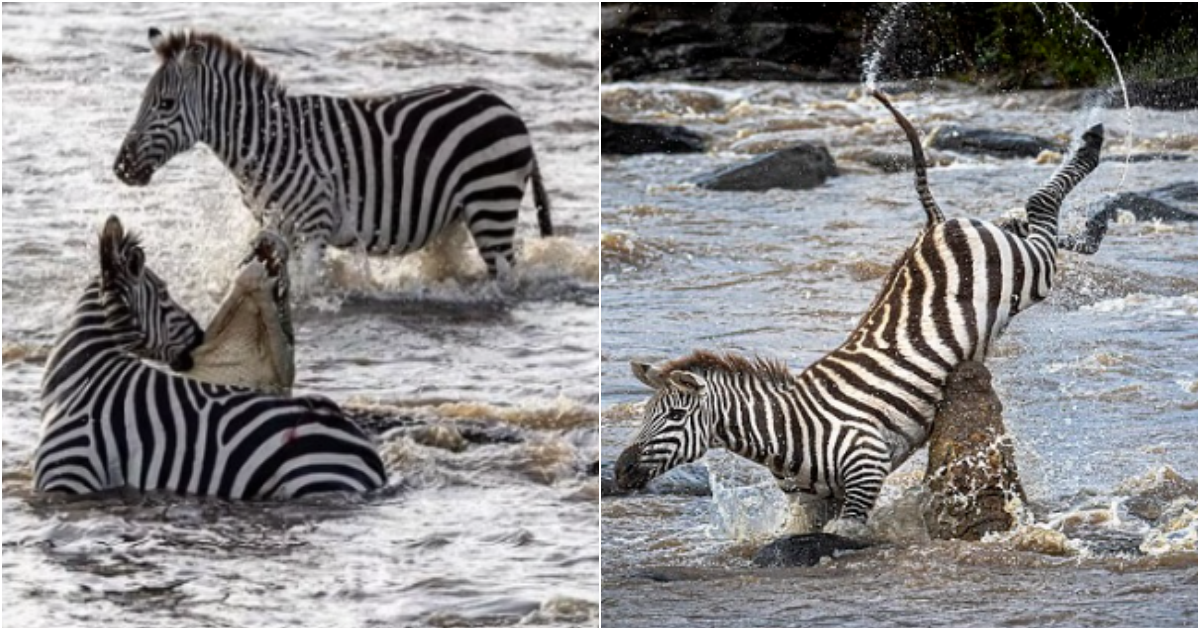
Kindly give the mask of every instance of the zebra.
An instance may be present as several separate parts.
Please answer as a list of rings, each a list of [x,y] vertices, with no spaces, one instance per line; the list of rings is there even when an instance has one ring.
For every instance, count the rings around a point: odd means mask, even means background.
[[[326,245],[363,250],[370,254],[405,253],[418,250],[460,219],[464,221],[491,276],[496,277],[498,264],[513,265],[518,211],[527,183],[531,184],[541,236],[553,235],[549,201],[526,125],[511,106],[486,88],[469,85],[444,85],[384,96],[349,98],[320,95],[291,95],[283,83],[242,48],[217,34],[184,31],[167,34],[151,27],[148,38],[161,63],[145,89],[140,109],[120,148],[113,169],[119,180],[131,186],[146,186],[155,172],[175,156],[200,143],[207,145],[237,178],[244,201],[262,224],[265,217],[298,248],[304,242],[307,258],[322,258]]]
[[[54,344],[42,381],[42,430],[33,461],[35,490],[84,495],[107,490],[159,491],[234,499],[290,498],[330,491],[364,492],[382,487],[387,479],[380,455],[359,427],[345,418],[336,404],[321,397],[282,398],[240,388],[203,383],[158,369],[141,358],[164,362],[176,370],[190,369],[190,352],[201,345],[205,334],[193,318],[169,296],[166,283],[148,267],[137,234],[125,231],[118,218],[109,217],[99,236],[101,273],[87,285],[67,327]]]
[[[797,375],[778,361],[699,351],[658,366],[632,361],[632,375],[654,391],[644,410],[642,427],[614,465],[618,488],[637,489],[675,466],[699,459],[708,448],[721,447],[769,468],[789,500],[792,519],[787,528],[802,534],[822,528],[827,533],[858,539],[867,538],[866,521],[887,476],[927,441],[949,372],[965,361],[982,361],[1014,315],[1043,300],[1051,290],[1057,265],[1058,211],[1066,195],[1098,166],[1104,128],[1098,124],[1084,132],[1079,149],[1027,200],[1027,236],[1020,236],[986,221],[962,218],[945,220],[925,185],[923,168],[917,171],[917,190],[926,214],[926,225],[886,276],[882,288],[845,342]],[[913,133],[914,153],[920,152]]]

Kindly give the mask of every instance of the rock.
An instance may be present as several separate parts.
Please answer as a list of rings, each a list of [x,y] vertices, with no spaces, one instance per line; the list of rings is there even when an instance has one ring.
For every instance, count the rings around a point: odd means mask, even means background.
[[[802,143],[724,169],[696,180],[697,185],[705,189],[721,191],[762,191],[778,188],[793,190],[809,189],[820,185],[829,177],[838,175],[836,163],[825,147]]]
[[[705,141],[702,135],[681,126],[673,126],[619,122],[602,115],[602,136],[601,153],[611,155],[632,155],[648,153],[696,153],[705,151]]]
[[[753,561],[756,566],[771,567],[814,566],[824,557],[833,557],[839,552],[863,549],[869,546],[866,542],[826,533],[812,533],[785,536],[766,545],[755,554]]]
[[[1067,147],[1054,140],[1013,132],[976,128],[968,128],[950,124],[939,127],[931,134],[930,141],[932,147],[943,150],[950,150],[965,153],[988,155],[1001,158],[1036,158],[1044,151],[1064,152]]]
[[[925,517],[931,537],[942,539],[980,540],[986,533],[1007,531],[1015,525],[1015,519],[1008,509],[1015,498],[1024,501],[1024,492],[1019,480],[1012,444],[1006,433],[1002,419],[1002,406],[991,386],[991,375],[981,363],[964,362],[947,377],[944,402],[939,406],[929,441],[929,456],[926,471],[926,482],[931,494]]]
[[[1057,531],[1040,527],[1031,526],[1023,528],[1016,533],[1010,541],[1016,550],[1025,551],[1054,556],[1068,556],[1074,553],[1067,536]]]
[[[1184,182],[1151,190],[1120,193],[1095,203],[1089,207],[1089,215],[1102,216],[1108,221],[1114,221],[1120,212],[1130,212],[1138,221],[1150,221],[1155,220],[1166,221],[1197,222],[1197,214],[1177,207],[1166,201],[1190,203],[1196,203],[1198,188],[1196,182]]]

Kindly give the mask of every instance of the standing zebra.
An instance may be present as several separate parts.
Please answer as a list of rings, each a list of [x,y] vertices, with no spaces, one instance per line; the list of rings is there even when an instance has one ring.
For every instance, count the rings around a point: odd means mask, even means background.
[[[928,222],[887,276],[878,295],[843,345],[795,376],[780,362],[698,352],[657,367],[634,362],[632,374],[655,391],[644,411],[644,423],[631,446],[620,455],[614,473],[619,487],[638,488],[677,465],[696,460],[710,447],[722,447],[768,467],[791,501],[792,516],[813,521],[790,524],[793,529],[818,529],[827,515],[836,514],[824,531],[854,538],[866,537],[866,521],[887,476],[927,441],[948,374],[963,361],[981,361],[1014,315],[1045,298],[1051,289],[1057,264],[1058,211],[1066,195],[1098,165],[1103,137],[1099,124],[1085,132],[1079,150],[1027,201],[1028,224],[1024,236],[975,219],[944,220],[925,184],[923,164],[914,133],[908,133],[918,160],[917,187]]]
[[[151,27],[148,38],[162,63],[146,87],[140,110],[119,151],[113,171],[127,185],[146,186],[157,169],[198,142],[207,144],[237,178],[245,202],[262,223],[264,216],[296,245],[308,243],[307,255],[320,257],[326,245],[361,248],[372,254],[415,252],[456,221],[464,220],[490,273],[495,276],[500,258],[511,266],[518,211],[527,183],[531,180],[541,236],[553,235],[549,203],[526,126],[510,106],[485,88],[454,84],[380,97],[349,98],[315,95],[291,96],[275,75],[256,62],[245,50],[215,34],[184,32],[165,34]]]
[[[50,355],[42,383],[42,431],[34,461],[34,487],[40,491],[82,494],[120,488],[240,499],[287,498],[328,491],[365,491],[381,487],[387,481],[382,460],[369,439],[329,400],[317,397],[283,398],[232,387],[206,384],[160,370],[142,362],[141,356],[169,363],[173,369],[188,370],[190,352],[201,344],[204,335],[197,322],[170,298],[165,283],[146,267],[137,236],[125,233],[117,217],[110,217],[100,235],[101,274],[87,286],[67,329],[59,336]]]

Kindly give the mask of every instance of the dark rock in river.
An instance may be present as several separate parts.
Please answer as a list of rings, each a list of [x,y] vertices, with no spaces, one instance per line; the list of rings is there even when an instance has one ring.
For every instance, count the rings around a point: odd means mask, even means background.
[[[753,561],[756,566],[764,567],[814,566],[824,557],[831,557],[839,552],[863,549],[870,545],[865,542],[828,533],[811,533],[785,536],[766,545],[755,554]]]
[[[793,190],[811,189],[822,184],[827,178],[839,174],[834,160],[825,147],[802,143],[795,146],[758,157],[747,162],[737,164],[696,180],[697,185],[705,189],[723,191],[762,191],[778,188]]]
[[[650,153],[696,153],[705,151],[705,138],[700,134],[680,126],[673,126],[620,122],[602,115],[602,154],[631,155]]]
[[[1019,133],[977,128],[967,128],[956,125],[943,125],[934,131],[931,137],[931,146],[938,149],[955,151],[966,153],[988,155],[1001,158],[1037,157],[1041,152],[1047,150],[1061,153],[1066,150],[1063,145],[1053,140]]]
[[[978,540],[988,533],[1006,531],[1013,527],[1015,519],[1006,507],[1014,497],[1026,498],[1019,480],[1012,444],[1003,425],[1001,404],[991,385],[991,373],[980,363],[966,361],[949,374],[946,384],[944,402],[939,406],[929,441],[929,455],[925,480],[931,495],[925,516],[931,538]]]
[[[1138,221],[1148,221],[1157,220],[1164,221],[1197,222],[1197,212],[1181,209],[1167,202],[1186,203],[1195,203],[1197,199],[1198,187],[1196,182],[1183,182],[1163,187],[1144,191],[1119,193],[1097,202],[1090,207],[1089,215],[1101,216],[1108,221],[1115,220],[1121,211],[1130,212]]]

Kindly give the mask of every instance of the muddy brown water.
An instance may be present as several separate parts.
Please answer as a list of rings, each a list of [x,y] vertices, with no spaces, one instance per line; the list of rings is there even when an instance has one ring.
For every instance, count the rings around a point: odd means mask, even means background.
[[[4,6],[3,285],[3,564],[6,625],[595,625],[598,619],[597,482],[587,469],[597,458],[598,253],[596,248],[598,127],[595,103],[598,19],[594,6],[510,5],[237,5],[193,7],[156,5]],[[333,255],[333,282],[296,294],[297,392],[316,392],[342,402],[388,405],[433,426],[482,421],[516,439],[449,449],[454,444],[409,432],[392,433],[381,445],[395,490],[375,499],[253,505],[154,497],[53,501],[29,495],[29,465],[38,434],[39,384],[47,351],[96,264],[96,231],[110,212],[144,235],[148,264],[168,280],[173,296],[207,322],[255,228],[223,166],[204,148],[176,158],[144,189],[125,188],[111,173],[111,163],[156,63],[145,38],[148,27],[212,29],[244,44],[296,92],[376,93],[450,82],[482,83],[512,103],[529,124],[552,201],[558,237],[540,240],[529,203],[519,233],[522,266],[510,287],[489,282],[475,252],[371,262],[368,276],[355,256]]]
[[[976,543],[922,540],[908,500],[924,469],[923,452],[890,477],[874,519],[888,534],[887,543],[805,569],[758,569],[750,563],[755,551],[774,536],[781,519],[781,495],[764,469],[719,451],[667,475],[642,494],[604,497],[602,504],[602,605],[604,626],[789,626],[1102,625],[1195,627],[1197,620],[1196,508],[1197,434],[1197,223],[1138,222],[1126,216],[1112,225],[1099,253],[1090,258],[1064,253],[1058,285],[1048,301],[1016,317],[989,361],[1030,503],[1018,531]],[[910,242],[924,220],[908,174],[882,174],[862,159],[870,151],[908,152],[890,116],[854,86],[757,83],[677,84],[634,83],[603,86],[603,113],[629,120],[681,124],[710,135],[713,149],[702,155],[605,158],[602,164],[602,408],[603,475],[636,431],[647,392],[629,373],[629,360],[661,361],[701,348],[765,354],[801,369],[841,342],[870,302],[891,263]],[[1121,110],[1091,110],[1066,91],[989,95],[966,87],[935,84],[894,100],[923,133],[942,123],[1005,129],[1068,140],[1099,119],[1107,128],[1106,155],[1159,151],[1178,154],[1183,160],[1132,163],[1106,162],[1067,200],[1064,226],[1078,227],[1087,205],[1119,190],[1140,190],[1196,180],[1197,113],[1134,110],[1132,130]],[[1018,207],[1054,169],[1055,164],[934,152],[940,166],[929,172],[933,192],[948,216],[996,218]],[[687,183],[703,174],[797,139],[825,143],[843,171],[819,188],[804,192],[720,193],[699,190]],[[1196,200],[1181,205],[1195,214]]]

